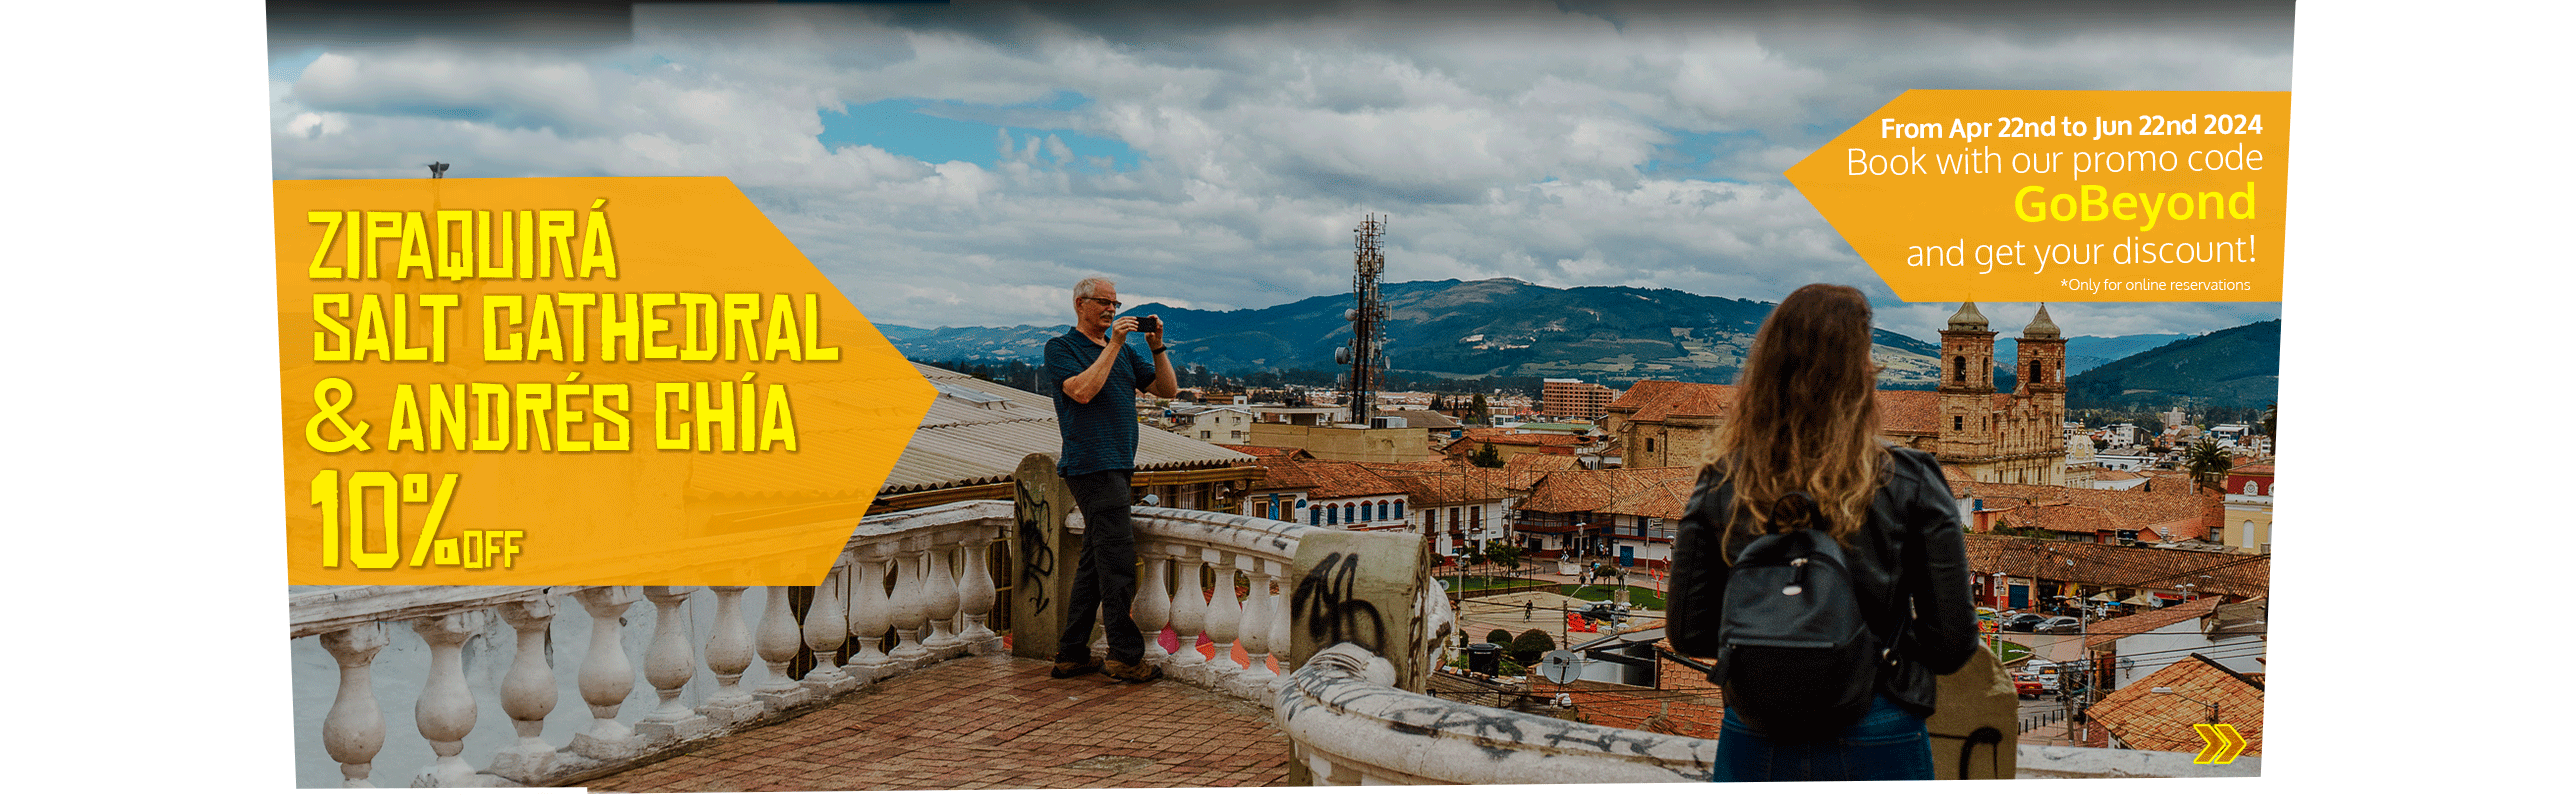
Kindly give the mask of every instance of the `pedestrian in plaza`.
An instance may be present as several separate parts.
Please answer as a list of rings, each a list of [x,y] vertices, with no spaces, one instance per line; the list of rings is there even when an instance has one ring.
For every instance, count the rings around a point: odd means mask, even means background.
[[[1141,389],[1159,397],[1174,397],[1179,391],[1158,318],[1115,317],[1120,305],[1113,282],[1088,276],[1072,288],[1076,328],[1047,342],[1044,371],[1057,390],[1053,400],[1063,441],[1057,468],[1087,525],[1051,674],[1056,679],[1101,672],[1116,680],[1141,683],[1160,677],[1162,668],[1142,662],[1143,637],[1130,614],[1136,586],[1134,535],[1129,514],[1138,431],[1134,394]],[[1098,615],[1106,637],[1107,655],[1091,654],[1089,642]],[[1126,340],[1131,332],[1142,333],[1150,356],[1133,353]]]
[[[1711,676],[1725,691],[1726,709],[1712,775],[1717,781],[1930,779],[1934,769],[1925,721],[1935,707],[1933,674],[1953,673],[1978,650],[1958,507],[1933,456],[1881,440],[1870,351],[1871,311],[1863,295],[1849,286],[1809,285],[1788,296],[1763,322],[1676,535],[1667,612],[1668,642],[1680,653],[1718,658]],[[1827,651],[1795,646],[1808,638],[1843,643]]]

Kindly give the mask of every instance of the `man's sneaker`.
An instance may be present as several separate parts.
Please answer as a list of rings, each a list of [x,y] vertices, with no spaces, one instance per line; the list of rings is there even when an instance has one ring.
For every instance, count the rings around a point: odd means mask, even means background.
[[[1098,656],[1088,656],[1080,661],[1061,658],[1053,660],[1051,678],[1070,678],[1094,673],[1105,669],[1105,660]]]
[[[1159,666],[1143,663],[1129,664],[1114,660],[1105,660],[1101,669],[1106,676],[1118,681],[1135,684],[1148,682],[1161,677],[1162,671]]]

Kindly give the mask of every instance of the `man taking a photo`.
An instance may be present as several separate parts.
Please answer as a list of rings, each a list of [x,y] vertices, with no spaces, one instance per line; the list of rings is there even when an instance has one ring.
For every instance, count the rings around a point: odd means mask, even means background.
[[[1076,328],[1047,342],[1044,370],[1057,391],[1053,400],[1063,442],[1057,468],[1086,521],[1085,537],[1052,670],[1052,678],[1067,678],[1099,671],[1116,680],[1140,684],[1161,676],[1161,667],[1142,663],[1143,638],[1130,614],[1136,586],[1134,536],[1129,514],[1138,430],[1135,391],[1171,398],[1179,391],[1158,318],[1114,318],[1120,306],[1114,284],[1096,276],[1077,282],[1072,293]],[[1108,656],[1093,656],[1088,643],[1098,613],[1107,640]],[[1131,351],[1126,341],[1131,332],[1143,333],[1151,358]]]

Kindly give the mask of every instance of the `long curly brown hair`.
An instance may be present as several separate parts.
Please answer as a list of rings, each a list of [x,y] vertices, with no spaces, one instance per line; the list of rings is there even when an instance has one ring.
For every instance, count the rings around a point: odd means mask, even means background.
[[[1844,545],[1865,519],[1865,510],[1887,470],[1875,395],[1875,372],[1870,360],[1873,313],[1862,293],[1848,286],[1816,284],[1799,288],[1774,309],[1761,326],[1699,480],[1729,482],[1734,500],[1725,536],[1733,536],[1740,515],[1748,514],[1759,531],[1777,533],[1821,523]],[[1792,491],[1813,497],[1811,509],[1801,502],[1780,503]]]

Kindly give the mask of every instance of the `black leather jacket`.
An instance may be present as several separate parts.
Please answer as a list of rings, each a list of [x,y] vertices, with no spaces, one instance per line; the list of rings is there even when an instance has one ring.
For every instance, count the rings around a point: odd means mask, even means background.
[[[1879,639],[1906,631],[1894,650],[1896,663],[1880,669],[1878,690],[1925,713],[1935,711],[1935,674],[1952,673],[1964,664],[1979,646],[1961,523],[1962,515],[1934,457],[1918,450],[1896,447],[1891,450],[1892,475],[1873,498],[1861,529],[1848,540],[1848,564],[1867,626]],[[1731,501],[1730,490],[1703,480],[1693,493],[1679,527],[1673,556],[1667,617],[1667,642],[1683,655],[1704,658],[1715,656],[1729,560],[1750,537],[1737,534],[1726,553],[1718,553]],[[1907,609],[1908,623],[1896,620],[1895,609]]]

